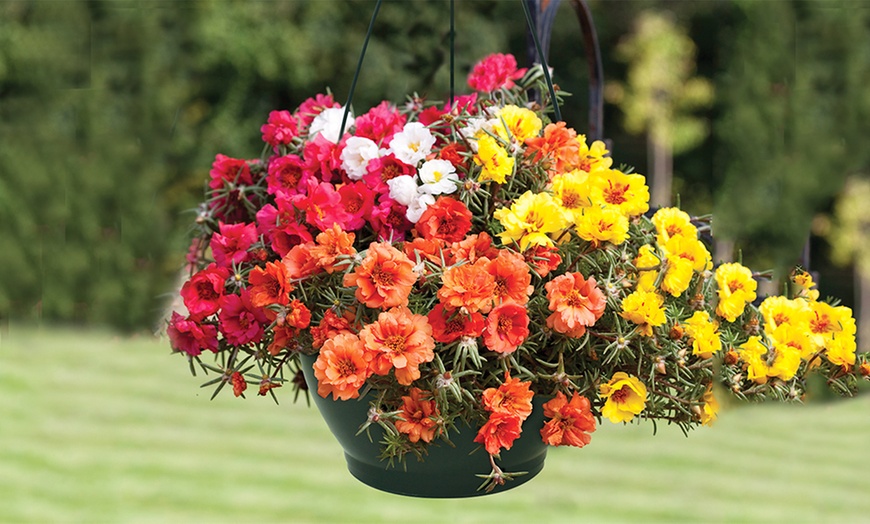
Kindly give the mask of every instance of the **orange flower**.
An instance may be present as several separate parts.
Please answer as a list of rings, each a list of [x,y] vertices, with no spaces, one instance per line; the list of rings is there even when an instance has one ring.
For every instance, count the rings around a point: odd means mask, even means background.
[[[299,332],[297,329],[287,326],[276,325],[273,329],[273,339],[267,348],[267,350],[272,356],[276,356],[284,349],[295,345],[295,340]]]
[[[469,235],[458,242],[454,242],[451,246],[451,250],[454,260],[462,260],[474,263],[477,259],[485,257],[490,259],[495,258],[498,254],[499,250],[492,246],[492,239],[488,233],[483,231],[478,234]]]
[[[468,314],[464,314],[457,310],[448,310],[441,304],[437,304],[429,313],[427,317],[433,331],[433,337],[435,341],[443,344],[447,344],[455,341],[463,337],[478,337],[483,333],[484,327],[484,317],[478,312]]]
[[[287,267],[288,273],[291,279],[302,279],[317,273],[321,268],[318,266],[317,261],[310,253],[312,249],[317,245],[312,242],[307,242],[292,247],[282,260],[283,264]]]
[[[531,382],[522,382],[517,378],[511,378],[509,372],[505,372],[505,381],[497,388],[488,388],[484,390],[482,396],[485,410],[495,413],[504,413],[519,417],[521,421],[526,419],[531,414],[532,408],[532,400],[534,393],[530,390]]]
[[[484,335],[484,343],[489,350],[504,354],[509,354],[515,351],[520,344],[529,336],[529,318],[525,307],[515,303],[509,302],[495,307],[489,314],[486,321]]]
[[[300,329],[305,329],[309,327],[311,319],[311,311],[300,301],[294,298],[287,307],[284,319],[284,324]]]
[[[267,262],[265,269],[258,267],[254,267],[249,275],[251,303],[256,307],[264,307],[273,304],[286,305],[289,301],[289,292],[293,289],[287,269],[284,264],[276,262]]]
[[[418,233],[424,238],[430,239],[437,238],[449,243],[461,241],[471,228],[471,222],[472,214],[463,203],[450,197],[442,196],[426,209],[420,217],[415,226]]]
[[[587,326],[593,326],[604,312],[606,301],[604,294],[598,289],[593,276],[586,280],[580,272],[559,275],[545,285],[549,302],[549,310],[554,311],[547,319],[547,326],[570,337],[577,338],[584,334]]]
[[[549,273],[557,268],[562,261],[561,257],[558,253],[558,249],[554,246],[547,246],[538,245],[529,248],[523,255],[525,260],[535,271],[540,277],[546,277]]]
[[[544,129],[543,136],[526,139],[527,153],[533,154],[533,161],[538,162],[544,158],[549,160],[548,172],[551,178],[556,174],[570,170],[570,167],[580,163],[579,152],[579,144],[576,139],[576,133],[572,128],[567,128],[565,122],[549,123]]]
[[[347,287],[357,286],[355,294],[358,301],[371,308],[380,308],[384,309],[397,306],[406,306],[411,289],[416,280],[416,276],[413,271],[414,265],[406,255],[386,242],[371,243],[364,260],[353,271],[344,276],[343,285]]]
[[[510,414],[494,412],[490,414],[488,421],[479,431],[474,440],[477,443],[483,444],[487,452],[491,455],[497,455],[501,449],[509,450],[512,446],[513,442],[518,438],[522,430],[521,426],[522,422],[519,417]]]
[[[591,412],[589,399],[574,393],[570,403],[562,392],[557,392],[556,397],[544,404],[544,416],[550,419],[541,430],[541,435],[544,442],[552,446],[569,445],[579,447],[583,447],[591,441],[590,433],[596,430],[596,422]]]
[[[334,224],[332,228],[318,234],[316,238],[317,245],[310,249],[310,256],[314,258],[318,266],[322,268],[328,273],[333,273],[336,269],[336,258],[342,256],[352,256],[356,254],[353,244],[355,237],[354,233],[348,233],[342,230],[338,224]]]
[[[327,339],[332,338],[341,333],[348,333],[352,334],[357,332],[352,325],[354,318],[353,311],[346,310],[343,317],[339,317],[332,309],[328,309],[325,313],[323,318],[317,327],[311,327],[310,332],[312,336],[312,347],[319,350]]]
[[[485,313],[489,312],[492,306],[492,299],[495,288],[495,282],[493,276],[486,270],[490,259],[482,258],[471,264],[465,264],[449,268],[442,274],[442,288],[438,290],[437,295],[442,304],[449,309],[457,309],[462,308],[471,313],[479,311]]]
[[[500,250],[497,257],[488,264],[487,271],[494,276],[495,288],[493,297],[496,304],[512,302],[521,305],[526,304],[534,288],[531,284],[531,273],[523,257],[508,250]]]
[[[347,400],[359,397],[359,390],[371,374],[368,368],[363,343],[355,334],[339,334],[325,341],[314,364],[314,372],[318,382],[318,394],[325,398],[331,393],[334,400]]]
[[[405,242],[403,246],[403,250],[407,257],[415,264],[419,261],[427,261],[440,266],[444,263],[449,265],[449,254],[445,244],[441,239],[426,239],[418,237],[409,242]]]
[[[237,371],[231,374],[231,381],[233,389],[234,396],[238,397],[242,396],[243,392],[247,389],[247,384],[243,376],[240,372]]]
[[[419,365],[433,360],[435,343],[432,337],[432,329],[425,316],[415,314],[405,307],[397,307],[381,313],[376,321],[364,327],[359,334],[366,350],[366,357],[373,372],[385,376],[391,369],[395,369],[396,378],[401,385],[409,385],[420,376]]]
[[[414,387],[410,389],[410,396],[402,396],[403,404],[401,408],[401,419],[395,422],[396,429],[400,432],[408,435],[408,439],[413,443],[417,442],[421,439],[427,443],[433,440],[437,426],[437,420],[439,416],[435,400],[422,400],[421,397],[424,392],[418,388]]]

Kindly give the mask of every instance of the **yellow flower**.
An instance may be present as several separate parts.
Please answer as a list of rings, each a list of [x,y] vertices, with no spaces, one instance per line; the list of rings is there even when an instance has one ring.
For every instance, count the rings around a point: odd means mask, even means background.
[[[580,237],[592,243],[596,247],[602,242],[610,242],[615,245],[621,244],[627,239],[629,226],[628,218],[613,207],[592,206],[583,209],[580,217],[575,223],[575,229]]]
[[[590,178],[591,187],[591,196],[593,204],[613,206],[619,209],[621,213],[629,217],[644,214],[649,208],[649,189],[645,183],[645,177],[638,174],[626,174],[618,170],[610,169],[596,171]]]
[[[616,372],[607,384],[600,384],[600,396],[605,399],[605,404],[602,409],[602,415],[614,423],[627,422],[643,411],[647,398],[647,388],[638,378],[623,372]]]
[[[504,183],[507,177],[513,173],[515,159],[500,145],[496,139],[489,135],[482,135],[478,140],[478,151],[474,158],[474,162],[483,167],[479,177],[480,182],[492,180],[498,183]]]
[[[663,325],[666,320],[665,312],[663,306],[664,301],[663,297],[652,291],[637,290],[623,298],[620,316],[638,325],[641,334],[645,336],[653,336],[653,327]]]
[[[764,319],[766,332],[772,332],[777,329],[780,325],[789,324],[793,326],[800,327],[804,330],[808,330],[808,325],[812,312],[807,302],[803,299],[797,299],[791,300],[783,296],[769,296],[763,300],[758,308]]]
[[[493,215],[506,230],[498,235],[505,246],[513,242],[518,242],[521,251],[525,251],[530,245],[539,246],[552,246],[553,242],[548,234],[560,232],[569,226],[569,221],[561,207],[549,193],[534,193],[527,191],[511,204],[511,208],[501,208],[496,210]]]
[[[665,245],[671,237],[678,236],[697,238],[697,228],[691,223],[691,219],[688,214],[677,208],[661,208],[652,216],[652,221],[656,228],[657,232],[657,242],[661,245]]]
[[[719,404],[712,391],[712,387],[708,387],[702,398],[704,403],[701,409],[700,418],[702,425],[709,426],[713,424],[717,418],[719,409]]]
[[[655,254],[655,250],[651,245],[647,244],[639,248],[638,255],[634,261],[635,267],[639,269],[656,267],[661,263],[661,259]],[[658,277],[658,270],[645,270],[638,272],[638,278],[636,286],[638,290],[651,291],[655,291],[655,282]]]
[[[575,166],[576,168],[590,173],[602,169],[607,169],[611,167],[613,160],[608,155],[609,152],[603,141],[594,141],[591,146],[587,145],[585,135],[577,135],[576,139],[579,145],[579,165]]]
[[[534,137],[538,135],[542,128],[542,122],[538,116],[531,110],[513,105],[507,105],[501,109],[496,118],[493,128],[496,134],[504,140],[508,142],[515,142],[522,143],[528,138]]]
[[[590,207],[590,202],[589,191],[590,187],[587,181],[589,175],[585,172],[581,170],[576,170],[555,176],[552,180],[552,185],[551,189],[554,197],[566,211],[570,214],[572,223],[576,223],[582,215],[584,209]]]
[[[670,238],[663,248],[665,252],[667,261],[667,269],[662,284],[662,289],[676,297],[681,295],[688,287],[694,272],[707,270],[712,267],[711,256],[702,242],[693,237],[674,236]]]
[[[683,322],[686,332],[692,340],[693,354],[701,356],[703,358],[711,358],[714,353],[720,351],[722,346],[718,331],[718,323],[710,319],[709,314],[705,311],[697,311],[688,319]]]
[[[816,350],[812,341],[808,335],[806,325],[799,325],[787,323],[782,323],[771,331],[765,331],[775,346],[784,345],[794,348],[803,360],[808,360],[812,357]],[[820,361],[816,360],[813,364],[817,365]]]
[[[792,281],[801,288],[797,296],[812,301],[817,301],[820,292],[816,289],[812,289],[816,285],[813,280],[811,274],[800,268],[796,268],[790,275]]]
[[[816,351],[826,347],[831,339],[836,335],[856,335],[856,324],[850,308],[843,306],[834,307],[827,302],[808,302],[810,308],[809,331],[810,338],[815,346]]]
[[[747,378],[761,384],[766,383],[769,377],[777,377],[783,380],[789,380],[795,376],[801,361],[799,350],[784,344],[778,344],[770,348],[764,345],[759,336],[751,336],[747,342],[741,345],[740,358],[746,363]]]
[[[718,288],[719,302],[716,309],[716,314],[732,323],[743,313],[746,303],[755,301],[757,284],[752,277],[752,271],[738,263],[727,263],[719,266],[714,274]]]
[[[853,366],[856,361],[856,343],[855,336],[850,334],[841,333],[831,337],[827,342],[825,356],[832,364],[843,366]]]

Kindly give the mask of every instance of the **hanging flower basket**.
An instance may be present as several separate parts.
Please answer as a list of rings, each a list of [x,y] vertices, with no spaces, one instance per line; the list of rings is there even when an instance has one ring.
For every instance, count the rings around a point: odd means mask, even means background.
[[[710,230],[710,217],[691,217],[675,207],[649,211],[645,177],[614,161],[602,142],[591,142],[562,122],[550,121],[551,102],[541,67],[520,71],[510,55],[492,55],[474,67],[467,82],[474,91],[445,105],[413,97],[399,107],[386,101],[354,118],[329,95],[316,95],[294,111],[273,111],[260,131],[267,148],[262,158],[246,160],[217,155],[211,170],[207,197],[200,208],[189,257],[190,277],[180,290],[187,312],[174,312],[167,328],[172,348],[188,358],[192,369],[214,374],[215,395],[227,385],[237,397],[253,390],[277,399],[276,388],[307,390],[344,449],[351,473],[368,485],[391,492],[426,497],[462,497],[505,489],[529,480],[542,468],[547,446],[587,446],[598,424],[660,422],[689,429],[715,421],[721,391],[743,399],[800,400],[808,373],[819,373],[838,391],[852,392],[858,377],[870,374],[866,354],[856,355],[855,322],[848,308],[820,300],[807,273],[796,271],[787,296],[756,297],[756,273],[738,263],[714,264],[700,234]],[[529,91],[546,94],[540,103],[530,102]]]

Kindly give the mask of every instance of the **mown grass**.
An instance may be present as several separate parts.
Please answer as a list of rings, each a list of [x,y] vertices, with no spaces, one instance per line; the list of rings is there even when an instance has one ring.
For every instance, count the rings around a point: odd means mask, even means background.
[[[182,359],[170,355],[166,341],[144,337],[125,339],[96,332],[11,327],[0,339],[0,522],[407,522],[673,522],[870,522],[870,475],[866,467],[870,437],[870,397],[808,406],[750,406],[725,412],[715,427],[697,430],[687,439],[675,428],[661,427],[654,438],[650,426],[616,426],[605,422],[586,449],[551,449],[544,471],[531,482],[507,493],[474,499],[422,500],[382,493],[357,482],[347,473],[341,452],[314,408],[292,403],[286,391],[280,407],[263,398],[236,399],[227,394],[209,402],[210,391],[198,389],[199,379],[191,377]]]

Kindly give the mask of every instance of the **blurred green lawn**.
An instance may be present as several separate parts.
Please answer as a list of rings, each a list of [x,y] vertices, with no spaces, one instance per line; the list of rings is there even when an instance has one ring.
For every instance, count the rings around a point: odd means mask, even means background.
[[[752,406],[726,411],[714,428],[701,428],[686,439],[676,428],[662,427],[654,438],[651,426],[616,426],[605,422],[586,449],[550,449],[545,470],[535,480],[506,493],[481,498],[450,500],[422,500],[381,493],[358,482],[347,473],[341,452],[314,408],[294,403],[286,390],[281,406],[262,398],[236,399],[227,391],[212,402],[179,356],[170,356],[167,341],[144,337],[125,339],[98,332],[12,326],[0,337],[0,522],[491,522],[718,521],[741,522],[870,522],[870,473],[866,467],[870,437],[870,395],[840,402],[800,406]]]

